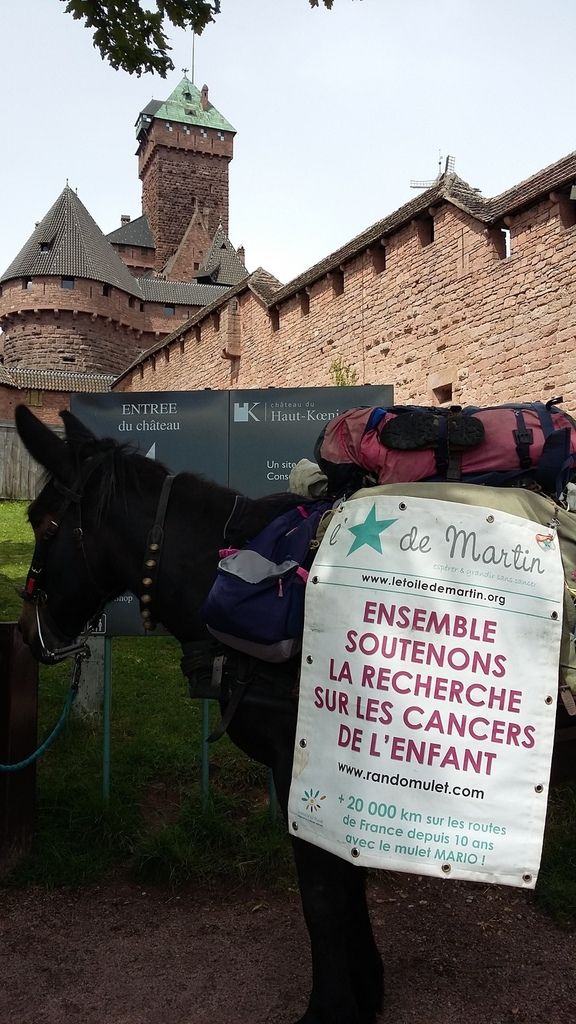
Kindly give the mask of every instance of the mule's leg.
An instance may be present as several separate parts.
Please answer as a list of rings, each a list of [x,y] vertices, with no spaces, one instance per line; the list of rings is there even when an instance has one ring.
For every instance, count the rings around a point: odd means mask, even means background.
[[[366,871],[352,866],[353,875],[358,877],[358,886],[354,897],[350,905],[350,916],[346,926],[346,934],[348,938],[348,959],[350,966],[353,989],[361,1012],[361,1018],[370,1021],[382,1008],[384,989],[384,966],[373,935],[366,898]]]
[[[350,863],[308,843],[294,839],[293,844],[304,915],[310,937],[312,960],[313,986],[308,1008],[298,1024],[373,1024],[381,1002],[383,986],[382,964],[374,940],[366,906],[365,889],[365,872]],[[267,715],[264,711],[243,705],[228,730],[233,741],[251,756],[272,768],[279,802],[286,820],[294,743],[295,715]]]
[[[304,914],[310,937],[313,973],[313,986],[308,1009],[298,1024],[373,1024],[381,1005],[383,990],[383,968],[373,937],[365,900],[365,872],[325,851],[296,839],[294,849]]]

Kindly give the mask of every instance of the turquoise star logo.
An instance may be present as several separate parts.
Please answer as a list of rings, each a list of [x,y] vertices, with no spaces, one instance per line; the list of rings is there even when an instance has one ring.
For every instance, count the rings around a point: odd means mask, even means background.
[[[354,540],[347,555],[365,545],[369,546],[379,553],[382,554],[380,535],[396,521],[396,519],[390,519],[378,520],[376,517],[376,506],[373,505],[364,521],[355,526],[349,527],[350,532],[354,534]]]

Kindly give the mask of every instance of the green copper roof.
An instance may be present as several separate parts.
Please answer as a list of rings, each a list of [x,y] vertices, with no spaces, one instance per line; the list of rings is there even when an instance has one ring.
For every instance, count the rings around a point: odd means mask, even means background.
[[[208,100],[207,109],[203,109],[201,98],[201,91],[185,77],[165,101],[152,100],[141,113],[137,123],[137,134],[139,136],[143,118],[154,118],[176,123],[202,126],[229,132],[236,132],[233,127],[216,109]]]

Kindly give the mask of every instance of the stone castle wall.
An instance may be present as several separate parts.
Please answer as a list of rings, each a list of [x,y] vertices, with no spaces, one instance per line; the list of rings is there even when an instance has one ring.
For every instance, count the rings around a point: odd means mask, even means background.
[[[220,222],[228,233],[228,216],[229,198],[228,165],[232,155],[232,138],[218,138],[218,133],[208,128],[206,139],[195,133],[186,134],[182,131],[168,132],[164,123],[160,122],[153,126],[146,144],[140,156],[139,171],[142,182],[142,205],[156,243],[156,269],[161,270],[170,256],[176,251],[192,218],[196,213],[194,262],[200,263]]]
[[[3,328],[4,360],[6,367],[31,367],[39,369],[59,369],[110,374],[119,373],[158,339],[173,331],[199,307],[145,302],[111,286],[104,287],[102,283],[76,278],[73,289],[62,288],[59,277],[34,277],[26,289],[19,278],[3,284],[0,297],[0,323]]]
[[[337,360],[357,373],[357,383],[394,384],[396,402],[434,404],[450,401],[459,404],[487,404],[563,396],[566,407],[576,409],[576,229],[566,211],[566,202],[547,197],[506,218],[502,228],[486,226],[446,201],[425,218],[402,226],[376,248],[368,249],[270,310],[249,288],[238,299],[237,344],[227,353],[229,312],[224,306],[219,320],[208,314],[169,346],[161,348],[120,382],[122,390],[148,390],[277,386],[320,386],[334,384],[334,365]]]

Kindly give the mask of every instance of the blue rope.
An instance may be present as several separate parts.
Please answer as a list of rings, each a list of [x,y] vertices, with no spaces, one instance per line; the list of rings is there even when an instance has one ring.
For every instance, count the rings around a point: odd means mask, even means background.
[[[65,724],[78,691],[78,686],[75,680],[69,690],[61,716],[53,730],[43,743],[31,754],[26,758],[18,762],[11,764],[0,764],[0,773],[7,773],[19,771],[28,767],[42,756],[54,742],[61,732]]]

